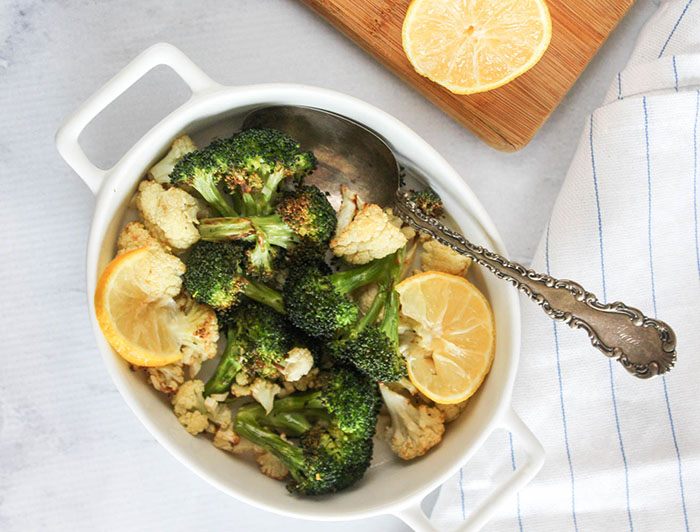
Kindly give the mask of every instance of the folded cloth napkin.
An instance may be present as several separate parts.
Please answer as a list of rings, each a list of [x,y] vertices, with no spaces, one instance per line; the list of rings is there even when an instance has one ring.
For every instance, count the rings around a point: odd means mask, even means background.
[[[621,300],[671,324],[678,338],[678,362],[669,375],[645,381],[630,376],[617,362],[607,360],[590,345],[584,333],[550,321],[538,307],[524,301],[522,353],[512,406],[546,448],[546,463],[536,479],[505,505],[484,530],[582,531],[700,531],[700,242],[698,222],[700,127],[700,0],[665,1],[643,30],[627,67],[616,77],[603,105],[590,116],[532,265],[535,270],[578,281],[604,301]],[[497,482],[509,475],[522,459],[517,443],[508,432],[494,433],[474,458],[443,486],[431,519],[439,530],[453,530]]]

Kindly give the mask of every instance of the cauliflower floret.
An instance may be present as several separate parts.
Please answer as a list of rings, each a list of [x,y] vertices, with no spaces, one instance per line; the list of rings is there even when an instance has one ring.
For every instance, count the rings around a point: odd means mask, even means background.
[[[240,371],[236,374],[234,382],[231,385],[230,390],[232,395],[236,397],[243,397],[251,395],[251,386],[250,388],[251,381],[250,377],[245,371]]]
[[[260,471],[268,477],[278,480],[284,479],[289,473],[288,469],[281,460],[272,454],[261,449],[262,452],[256,452],[255,458],[260,467]]]
[[[118,255],[139,248],[148,247],[168,253],[170,253],[170,247],[161,242],[151,234],[141,222],[131,222],[124,227],[118,238]]]
[[[284,362],[284,369],[281,371],[286,381],[291,382],[297,381],[309,373],[314,363],[314,360],[311,352],[307,348],[295,347],[287,353],[287,356]]]
[[[364,207],[365,203],[356,193],[344,185],[341,185],[341,190],[342,198],[340,207],[337,214],[337,223],[335,236],[339,236],[351,222],[359,210],[360,210]]]
[[[314,389],[318,387],[320,383],[318,378],[319,372],[319,367],[313,367],[309,372],[298,380],[293,382],[284,381],[282,384],[284,388],[285,395],[299,391],[305,391]],[[282,393],[278,396],[281,397]]]
[[[445,422],[448,423],[453,421],[459,417],[459,416],[466,407],[467,403],[467,400],[456,404],[435,404],[436,408],[443,412],[445,418]]]
[[[409,241],[413,239],[416,235],[416,231],[410,225],[405,225],[402,219],[394,214],[392,208],[388,207],[383,210],[387,215],[391,224],[400,229],[403,234]]]
[[[178,420],[188,433],[195,435],[205,431],[209,425],[209,420],[207,416],[198,411],[188,411],[179,416],[178,415]]]
[[[353,293],[353,298],[363,314],[367,312],[378,293],[378,284],[374,282],[357,289]]]
[[[240,438],[233,430],[230,426],[225,428],[218,428],[214,434],[214,438],[212,442],[215,447],[228,452],[233,452],[235,447],[239,444]]]
[[[350,263],[361,265],[376,259],[384,257],[394,252],[406,244],[407,240],[398,227],[391,224],[387,215],[377,204],[366,204],[342,232],[330,242],[331,249],[336,256],[342,257]]]
[[[213,358],[216,354],[219,335],[218,321],[215,313],[209,306],[195,302],[192,298],[184,294],[175,299],[182,313],[184,320],[179,330],[182,344],[181,350],[183,354],[182,362],[189,367],[190,378],[194,378],[200,370],[203,361]]]
[[[203,397],[204,383],[200,380],[190,380],[180,386],[178,391],[172,400],[175,414],[180,422],[190,434],[197,434],[206,430],[214,431],[218,428],[225,428],[231,425],[231,411],[227,406],[220,403],[217,399],[224,398],[220,396]]]
[[[145,180],[140,183],[135,202],[144,225],[161,241],[165,243],[177,251],[183,251],[199,240],[199,232],[195,226],[198,222],[197,218],[198,204],[195,198],[180,188],[174,187],[167,189],[153,181]]]
[[[265,452],[263,449],[245,438],[239,436],[239,442],[232,448],[231,452],[238,455],[245,454],[251,452],[258,454]]]
[[[281,390],[280,386],[273,382],[257,377],[250,386],[250,392],[254,399],[263,406],[268,414],[272,409],[275,397]]]
[[[148,261],[144,261],[144,267],[140,277],[140,287],[148,296],[154,300],[165,296],[174,297],[179,294],[182,284],[182,276],[185,271],[185,265],[180,259],[171,254],[162,246],[158,244],[143,226],[136,221],[127,225],[122,231],[118,239],[119,254],[143,247],[149,247],[150,257]]]
[[[159,367],[152,367],[140,368],[133,366],[137,369],[144,369],[148,375],[149,380],[152,386],[159,391],[168,394],[173,394],[177,392],[180,386],[184,381],[183,363],[179,361],[174,363]]]
[[[394,391],[380,383],[381,394],[391,419],[391,425],[380,436],[390,443],[392,451],[402,459],[409,460],[423,455],[431,448],[440,442],[444,433],[444,415],[439,409],[422,404],[416,406],[406,397]]]
[[[197,147],[189,136],[184,135],[175,139],[171,148],[164,158],[153,166],[148,173],[149,177],[158,183],[165,184],[170,182],[169,176],[177,162],[186,154],[197,149]]]
[[[421,262],[424,271],[432,270],[462,276],[466,275],[468,269],[471,263],[471,259],[460,254],[435,240],[430,240],[423,243],[423,253],[421,256]]]

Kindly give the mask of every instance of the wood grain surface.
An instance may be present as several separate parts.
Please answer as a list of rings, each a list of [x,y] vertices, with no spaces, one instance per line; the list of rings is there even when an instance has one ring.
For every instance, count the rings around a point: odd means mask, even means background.
[[[448,114],[492,147],[504,151],[515,151],[524,147],[533,137],[570,88],[607,37],[635,0],[550,0],[548,4],[552,18],[553,32],[551,43],[546,53],[536,66],[509,84],[489,92],[471,95],[456,95],[415,72],[404,53],[401,44],[401,28],[410,0],[301,0]]]

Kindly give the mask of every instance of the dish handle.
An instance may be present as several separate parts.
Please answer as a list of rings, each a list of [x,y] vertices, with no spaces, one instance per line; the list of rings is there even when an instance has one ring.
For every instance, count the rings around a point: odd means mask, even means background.
[[[511,431],[523,447],[526,457],[524,462],[513,473],[509,478],[495,488],[483,502],[468,516],[466,520],[450,532],[477,532],[491,519],[501,505],[531,481],[543,466],[545,455],[544,449],[534,435],[510,407],[497,427]],[[393,514],[417,532],[439,532],[424,513],[420,507],[421,499],[414,502]]]
[[[98,193],[105,175],[110,171],[100,169],[91,162],[82,149],[78,141],[81,132],[93,119],[118,97],[152,69],[161,65],[169,66],[188,85],[192,92],[190,100],[203,92],[222,86],[215,82],[189,59],[186,55],[177,48],[167,43],[157,43],[142,52],[79,107],[59,128],[56,135],[56,144],[59,152],[64,159],[84,181],[94,194]]]

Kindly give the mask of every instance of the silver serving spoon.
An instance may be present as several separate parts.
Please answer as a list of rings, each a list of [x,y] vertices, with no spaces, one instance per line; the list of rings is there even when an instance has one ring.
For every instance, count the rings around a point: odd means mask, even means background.
[[[306,180],[330,194],[331,203],[337,208],[341,202],[340,185],[345,184],[366,201],[385,206],[393,204],[394,212],[407,223],[483,266],[500,278],[506,280],[525,293],[553,319],[586,331],[592,344],[607,356],[617,360],[636,377],[647,378],[669,371],[674,366],[676,341],[674,331],[665,322],[647,317],[640,311],[619,302],[601,304],[595,296],[573,281],[556,279],[530,270],[482,247],[473,244],[458,233],[444,226],[441,222],[422,213],[400,188],[401,170],[393,153],[384,141],[365,127],[347,118],[322,110],[296,106],[272,106],[255,110],[246,117],[242,129],[269,127],[286,132],[300,142],[303,148],[315,152],[320,167]]]

